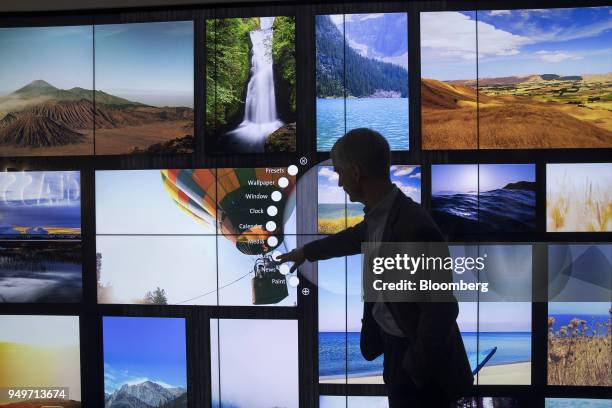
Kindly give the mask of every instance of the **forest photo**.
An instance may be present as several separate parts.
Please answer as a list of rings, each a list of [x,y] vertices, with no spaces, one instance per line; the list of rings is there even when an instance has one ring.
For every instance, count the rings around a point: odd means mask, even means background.
[[[371,14],[316,15],[316,73],[317,151],[329,151],[337,139],[352,128],[369,127],[381,133],[388,141],[392,150],[408,150],[408,26],[407,13],[375,13]]]
[[[296,150],[296,71],[295,48],[295,18],[287,16],[214,19],[206,20],[206,110],[205,133],[207,150],[226,153],[292,152]]]

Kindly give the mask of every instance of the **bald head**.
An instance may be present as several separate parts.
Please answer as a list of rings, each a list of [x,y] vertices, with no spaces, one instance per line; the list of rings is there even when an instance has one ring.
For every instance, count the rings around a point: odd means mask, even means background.
[[[390,148],[386,139],[379,133],[373,130],[366,128],[358,128],[350,131],[336,141],[331,151],[331,157],[334,163],[334,166],[346,168],[353,165],[359,167],[361,172],[369,179],[378,180],[389,180],[390,154]]]

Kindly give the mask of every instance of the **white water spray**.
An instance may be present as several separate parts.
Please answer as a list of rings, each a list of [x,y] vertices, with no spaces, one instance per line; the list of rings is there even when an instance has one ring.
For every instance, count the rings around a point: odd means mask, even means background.
[[[240,151],[251,152],[263,152],[266,137],[285,124],[278,117],[275,96],[272,59],[272,41],[274,17],[260,17],[260,23],[261,29],[257,29],[250,32],[252,47],[250,78],[248,83],[245,106],[245,112],[243,120],[237,128],[227,134],[233,144],[237,144]]]

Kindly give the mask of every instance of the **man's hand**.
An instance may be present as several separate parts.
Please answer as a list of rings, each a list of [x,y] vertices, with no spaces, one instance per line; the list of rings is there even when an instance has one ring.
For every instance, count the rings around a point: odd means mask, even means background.
[[[290,269],[290,273],[294,272],[305,260],[304,252],[302,248],[297,248],[289,252],[279,255],[276,259],[280,264],[287,262],[294,262]]]

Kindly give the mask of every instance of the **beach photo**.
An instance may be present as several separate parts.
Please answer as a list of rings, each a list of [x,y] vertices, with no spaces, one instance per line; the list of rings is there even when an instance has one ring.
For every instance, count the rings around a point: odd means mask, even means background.
[[[206,106],[205,129],[207,150],[222,153],[249,153],[294,152],[296,148],[296,71],[295,48],[295,17],[285,16],[270,17],[231,18],[206,20]]]
[[[563,164],[546,164],[546,192],[547,232],[612,232],[612,163],[563,163]]]
[[[113,317],[103,316],[102,321],[103,327],[104,387],[104,408],[187,408],[187,359],[186,352],[185,319],[181,318],[135,317]]]
[[[4,389],[32,389],[49,388],[58,390],[57,396],[43,399],[9,398],[9,393],[5,392],[0,395],[0,407],[15,408],[42,408],[46,406],[59,406],[67,408],[81,408],[81,382],[79,332],[79,318],[74,316],[0,315],[0,387]]]
[[[141,153],[163,154],[178,153],[192,153],[194,148],[194,72],[193,68],[194,38],[192,21],[97,25],[94,27],[95,43],[95,130],[95,151],[97,155]]]
[[[388,141],[392,150],[409,150],[408,89],[408,19],[406,13],[373,13],[369,14],[319,15],[315,18],[316,41],[316,83],[317,151],[329,151],[337,139],[352,128],[369,127],[381,133]]]
[[[213,408],[248,408],[299,407],[298,332],[298,322],[294,320],[268,319],[210,319],[211,388]]]
[[[442,231],[450,235],[470,232],[518,232],[535,230],[535,164],[458,164],[456,165],[432,165],[432,214]]]
[[[335,233],[363,221],[364,207],[362,203],[350,201],[342,188],[338,186],[338,174],[334,172],[332,166],[319,166],[317,173],[317,207],[318,215],[317,219],[318,233],[327,234]],[[421,167],[409,165],[391,165],[390,170],[390,180],[407,196],[417,203],[421,203]]]
[[[612,115],[609,107],[612,85],[609,58],[612,35],[609,24],[610,7],[496,10],[421,13],[421,77],[423,149],[529,149],[556,148],[608,148],[612,146]],[[478,131],[476,135],[476,109],[478,109]]]
[[[84,26],[28,27],[0,28],[0,53],[4,62],[0,67],[0,156],[39,156],[94,155],[93,52],[93,26]]]

